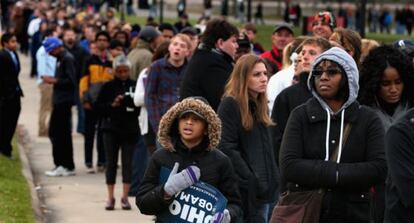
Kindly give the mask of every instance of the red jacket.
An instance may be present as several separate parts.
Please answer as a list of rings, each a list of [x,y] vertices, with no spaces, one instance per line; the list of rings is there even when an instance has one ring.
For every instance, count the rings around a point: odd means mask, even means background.
[[[264,52],[264,53],[260,55],[262,59],[263,58],[266,59],[272,63],[271,65],[275,68],[278,68],[274,71],[276,72],[282,69],[282,61],[283,55],[280,54],[278,50],[275,46],[272,46],[272,50]]]

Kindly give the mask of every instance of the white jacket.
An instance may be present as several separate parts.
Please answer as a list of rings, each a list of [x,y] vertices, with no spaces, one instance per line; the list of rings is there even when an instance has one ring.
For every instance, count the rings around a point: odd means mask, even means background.
[[[141,107],[140,112],[138,119],[141,135],[144,135],[148,133],[148,112],[145,105],[145,99],[144,101],[145,95],[145,87],[144,82],[146,81],[148,74],[147,72],[148,68],[144,68],[140,73],[137,81],[135,90],[134,99],[134,103],[137,107]]]

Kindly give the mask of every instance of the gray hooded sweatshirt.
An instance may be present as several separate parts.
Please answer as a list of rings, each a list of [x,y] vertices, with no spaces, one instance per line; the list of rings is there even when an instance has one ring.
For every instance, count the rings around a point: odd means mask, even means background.
[[[326,143],[326,152],[325,161],[329,160],[329,140],[330,125],[331,115],[336,115],[341,113],[341,124],[338,155],[337,160],[338,164],[341,157],[343,136],[344,126],[344,117],[345,109],[353,103],[356,99],[358,95],[359,87],[358,81],[359,79],[359,72],[356,64],[354,60],[347,52],[342,49],[337,47],[333,47],[320,55],[316,59],[312,66],[310,74],[308,78],[308,87],[311,92],[321,105],[327,112],[327,116],[328,122],[327,121]],[[319,95],[314,87],[314,83],[315,79],[313,73],[316,67],[324,60],[332,61],[336,63],[341,67],[345,74],[348,80],[349,93],[347,101],[343,105],[335,114],[332,110],[323,98]]]

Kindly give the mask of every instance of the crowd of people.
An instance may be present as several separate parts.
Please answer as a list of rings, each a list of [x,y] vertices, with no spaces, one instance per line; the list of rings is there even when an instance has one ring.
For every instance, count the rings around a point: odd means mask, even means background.
[[[188,16],[183,13],[176,24],[158,24],[151,20],[142,25],[120,22],[112,9],[102,16],[92,8],[71,8],[61,2],[52,6],[41,2],[31,7],[20,2],[9,7],[10,17],[1,39],[0,64],[0,153],[11,159],[11,141],[20,111],[20,98],[24,96],[18,80],[20,65],[17,49],[19,44],[22,53],[30,52],[32,63],[31,75],[36,77],[41,95],[39,118],[39,137],[49,136],[52,146],[54,167],[44,173],[50,177],[76,175],[73,157],[71,109],[76,105],[78,113],[77,131],[84,136],[84,162],[87,173],[105,172],[107,191],[106,210],[114,210],[116,201],[114,191],[116,180],[119,153],[121,153],[122,193],[120,203],[123,210],[132,209],[127,196],[136,196],[136,204],[142,213],[158,216],[169,208],[175,195],[199,181],[207,182],[218,189],[228,200],[226,209],[214,215],[211,221],[217,223],[242,222],[267,223],[272,219],[273,211],[280,207],[279,198],[288,192],[308,191],[321,188],[325,189],[318,222],[409,222],[412,214],[412,197],[414,126],[413,106],[414,102],[414,42],[405,39],[391,44],[380,44],[373,40],[363,39],[354,30],[337,27],[335,17],[328,11],[319,12],[313,17],[312,36],[295,36],[291,23],[278,23],[270,37],[272,48],[266,50],[254,39],[258,31],[254,24],[248,23],[238,27],[223,19],[210,19],[198,30],[188,22]],[[161,166],[172,170],[166,182],[160,183]],[[20,24],[19,13],[25,10],[30,19]],[[97,147],[97,161],[93,160],[93,147]]]

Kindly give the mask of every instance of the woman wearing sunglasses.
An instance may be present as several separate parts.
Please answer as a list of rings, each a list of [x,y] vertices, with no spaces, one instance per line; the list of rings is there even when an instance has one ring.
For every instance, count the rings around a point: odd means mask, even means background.
[[[322,189],[326,192],[323,197],[319,222],[369,222],[369,190],[371,186],[384,181],[386,174],[386,165],[383,146],[384,142],[384,130],[377,115],[370,109],[364,106],[360,106],[356,100],[359,88],[358,81],[358,71],[356,63],[347,52],[337,47],[333,47],[319,56],[313,64],[308,81],[308,87],[314,96],[304,104],[298,107],[292,112],[288,121],[282,142],[280,154],[280,164],[282,179],[287,185],[288,191],[304,191]]]

